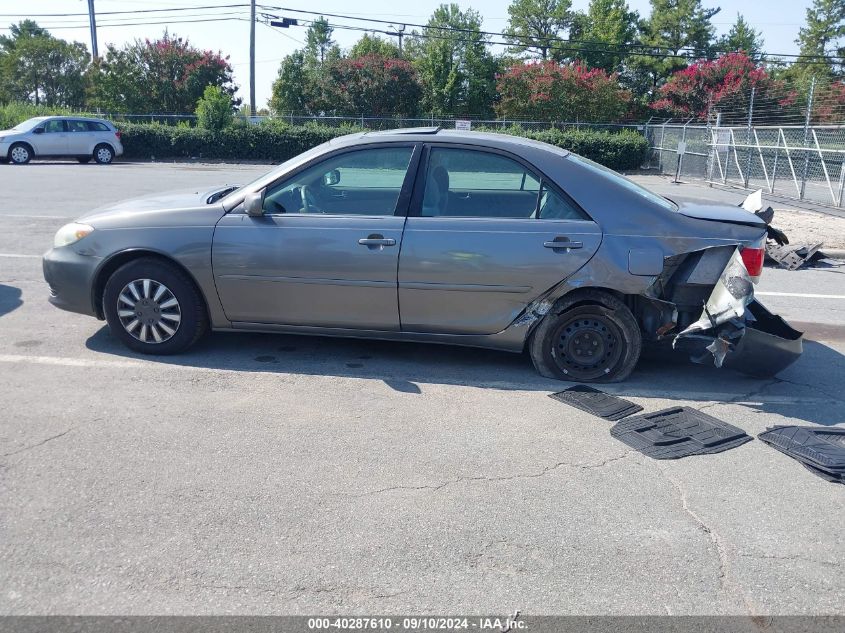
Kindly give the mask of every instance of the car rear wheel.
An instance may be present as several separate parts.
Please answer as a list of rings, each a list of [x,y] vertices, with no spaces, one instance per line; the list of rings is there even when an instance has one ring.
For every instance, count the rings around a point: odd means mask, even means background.
[[[93,156],[97,163],[102,164],[110,164],[114,158],[114,151],[108,144],[100,144],[94,148]]]
[[[190,278],[176,266],[154,258],[142,258],[128,263],[117,270],[106,283],[103,299],[103,310],[111,332],[129,348],[140,353],[165,355],[179,353],[194,344],[207,330],[207,316],[203,299]]]
[[[17,143],[10,146],[8,158],[14,164],[20,164],[20,165],[29,163],[32,158],[32,149],[24,143]]]
[[[529,350],[534,365],[541,374],[548,377],[577,382],[618,382],[628,377],[633,370],[640,356],[642,345],[641,333],[638,323],[626,305],[611,294],[600,291],[587,290],[566,298],[544,317],[530,337]]]

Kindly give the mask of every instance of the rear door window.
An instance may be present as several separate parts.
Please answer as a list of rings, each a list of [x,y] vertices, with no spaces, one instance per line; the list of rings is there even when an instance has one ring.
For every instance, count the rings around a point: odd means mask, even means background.
[[[87,122],[88,131],[105,132],[110,131],[107,125],[100,122],[91,121]]]
[[[454,148],[433,147],[430,151],[421,210],[422,217],[435,217],[439,216],[464,217],[530,218],[535,215],[540,182],[538,178],[515,160],[492,152]]]
[[[88,132],[89,130],[88,123],[84,121],[70,120],[66,122],[68,126],[68,131],[76,133],[81,132]]]

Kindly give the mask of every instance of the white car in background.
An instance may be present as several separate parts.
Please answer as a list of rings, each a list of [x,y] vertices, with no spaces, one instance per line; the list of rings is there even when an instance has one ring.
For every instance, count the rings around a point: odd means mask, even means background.
[[[101,164],[110,164],[114,159],[124,153],[119,131],[107,120],[72,116],[61,116],[57,117],[37,117],[29,119],[8,130],[0,131],[0,162],[10,162],[14,164],[27,164],[33,159],[48,158],[75,158],[81,163],[87,163],[92,159]]]

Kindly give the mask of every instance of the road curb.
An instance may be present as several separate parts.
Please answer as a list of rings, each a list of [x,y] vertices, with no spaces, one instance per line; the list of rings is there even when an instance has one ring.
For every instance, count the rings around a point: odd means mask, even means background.
[[[845,260],[845,249],[833,249],[825,248],[823,245],[820,251],[830,258],[839,259]]]

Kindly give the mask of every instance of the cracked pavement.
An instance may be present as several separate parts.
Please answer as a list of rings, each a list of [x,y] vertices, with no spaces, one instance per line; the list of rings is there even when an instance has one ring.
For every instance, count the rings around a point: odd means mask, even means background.
[[[825,482],[783,454],[756,440],[721,454],[658,462],[644,457],[610,436],[610,423],[546,397],[566,385],[537,376],[526,357],[448,347],[271,335],[215,334],[181,357],[153,358],[132,355],[111,338],[100,322],[49,307],[37,257],[0,258],[0,614],[396,614],[421,613],[636,614],[845,614],[845,538],[840,528],[845,511],[845,487]],[[777,295],[760,300],[808,332],[805,356],[774,380],[762,380],[649,355],[627,382],[602,388],[653,411],[673,405],[691,405],[755,435],[776,424],[845,425],[845,300],[813,300]],[[46,249],[59,225],[89,207],[167,186],[242,182],[265,170],[260,166],[73,165],[43,164],[14,170],[7,199],[28,200],[36,211],[0,210],[17,228],[0,236],[0,254],[37,255]],[[845,295],[845,268],[835,263],[826,269],[766,270],[759,291]],[[36,186],[45,177],[56,185],[49,190]],[[740,199],[742,193],[708,192]]]

